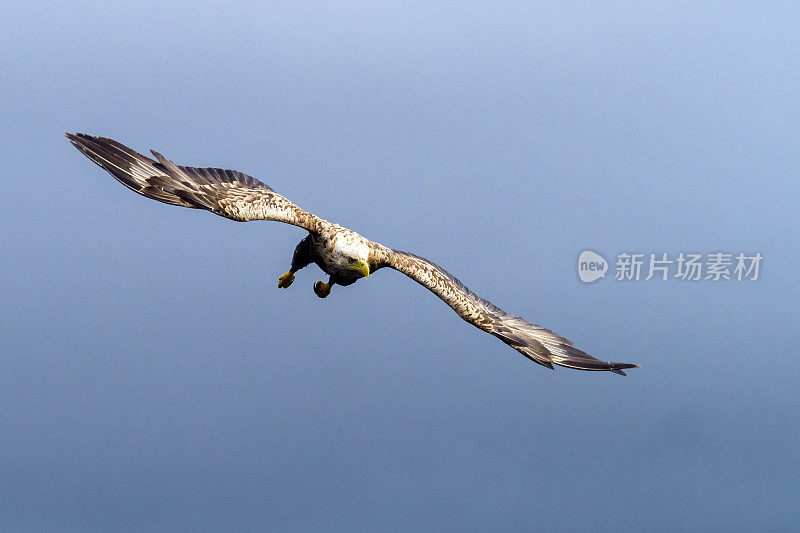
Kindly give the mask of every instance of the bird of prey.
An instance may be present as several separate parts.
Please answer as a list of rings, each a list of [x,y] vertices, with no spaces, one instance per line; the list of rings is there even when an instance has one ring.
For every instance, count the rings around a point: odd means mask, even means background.
[[[427,288],[455,311],[461,318],[480,329],[495,336],[534,362],[552,369],[554,364],[579,370],[608,371],[624,375],[623,369],[638,367],[630,363],[601,361],[574,347],[571,341],[523,318],[509,314],[471,291],[457,279],[435,263],[411,253],[395,250],[369,240],[351,230],[332,223],[302,209],[257,179],[237,171],[214,168],[197,168],[177,165],[152,150],[154,160],[108,138],[66,133],[67,137],[77,149],[131,190],[149,198],[168,204],[209,211],[235,221],[269,220],[291,224],[307,231],[308,235],[296,246],[289,271],[278,278],[278,288],[289,288],[297,271],[314,262],[329,277],[327,282],[317,281],[313,287],[317,297],[324,298],[330,294],[334,285],[348,286],[384,267],[395,269]]]

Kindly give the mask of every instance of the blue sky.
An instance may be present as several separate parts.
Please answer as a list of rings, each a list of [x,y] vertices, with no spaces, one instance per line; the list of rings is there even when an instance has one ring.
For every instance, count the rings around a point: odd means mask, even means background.
[[[800,355],[797,348],[800,125],[797,7],[787,4],[675,6],[671,3],[581,4],[300,4],[94,3],[44,4],[12,2],[2,12],[2,159],[4,171],[0,289],[0,519],[5,529],[474,530],[717,530],[788,529],[797,523]],[[384,244],[428,256],[496,305],[560,332],[597,357],[642,364],[628,376],[543,369],[462,321],[431,294],[395,272],[384,271],[319,301],[311,289],[321,273],[304,269],[287,292],[275,286],[303,232],[277,223],[234,223],[206,213],[165,206],[130,193],[73,149],[63,137],[64,130],[113,137],[142,152],[152,147],[178,163],[238,169],[257,177],[305,208]],[[587,248],[613,259],[618,252],[759,252],[765,257],[756,282],[579,282],[575,260]]]

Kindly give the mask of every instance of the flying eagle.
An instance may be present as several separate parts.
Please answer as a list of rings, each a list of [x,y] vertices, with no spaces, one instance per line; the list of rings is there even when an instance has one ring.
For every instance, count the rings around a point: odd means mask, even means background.
[[[328,297],[334,285],[350,285],[384,267],[395,269],[427,288],[454,310],[462,319],[495,336],[536,363],[552,369],[554,364],[579,370],[608,371],[624,375],[623,369],[638,367],[634,364],[601,361],[574,347],[571,341],[520,317],[509,314],[471,291],[457,279],[435,263],[411,253],[394,250],[367,239],[351,230],[325,220],[300,208],[257,179],[237,171],[179,166],[152,150],[155,160],[145,156],[109,138],[67,133],[67,137],[76,148],[134,192],[161,202],[184,207],[207,210],[235,221],[267,220],[283,222],[305,229],[309,234],[296,246],[289,271],[278,278],[278,287],[286,289],[292,284],[296,272],[314,262],[329,276],[328,282],[316,281],[314,291],[319,298]]]

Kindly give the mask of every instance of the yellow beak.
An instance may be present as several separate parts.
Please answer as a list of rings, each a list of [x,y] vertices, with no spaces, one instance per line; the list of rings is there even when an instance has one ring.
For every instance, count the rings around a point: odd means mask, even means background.
[[[365,278],[368,278],[370,273],[369,265],[363,260],[360,260],[354,264],[349,267],[359,272],[362,273]]]

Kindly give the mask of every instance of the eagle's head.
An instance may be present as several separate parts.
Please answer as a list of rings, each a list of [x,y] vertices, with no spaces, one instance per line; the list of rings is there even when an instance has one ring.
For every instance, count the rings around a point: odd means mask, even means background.
[[[366,278],[370,275],[369,261],[370,249],[366,242],[361,242],[361,239],[348,239],[343,241],[338,242],[334,249],[335,260],[339,267],[346,271],[355,271],[362,277]]]

